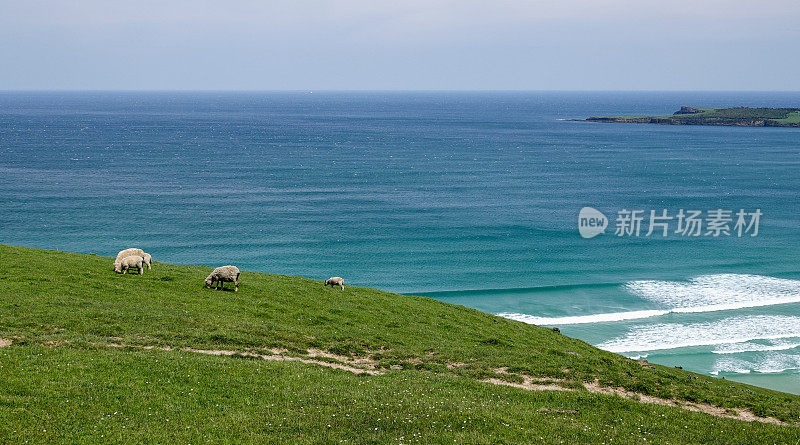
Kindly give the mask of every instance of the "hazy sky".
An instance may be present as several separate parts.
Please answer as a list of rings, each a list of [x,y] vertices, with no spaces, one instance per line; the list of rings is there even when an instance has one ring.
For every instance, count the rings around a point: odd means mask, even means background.
[[[0,89],[130,89],[321,90],[325,89],[588,90],[800,90],[800,0],[556,0],[548,1],[526,0],[456,1],[434,0],[247,1],[159,0],[120,1],[0,0]]]

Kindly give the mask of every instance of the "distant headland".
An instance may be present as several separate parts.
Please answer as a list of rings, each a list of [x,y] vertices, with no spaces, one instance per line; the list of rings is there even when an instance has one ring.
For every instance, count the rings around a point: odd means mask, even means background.
[[[800,108],[758,108],[744,107],[722,108],[696,108],[682,105],[681,109],[671,115],[659,116],[622,116],[590,117],[586,119],[573,119],[577,121],[612,123],[642,123],[668,125],[702,125],[725,126],[770,127],[800,127]]]

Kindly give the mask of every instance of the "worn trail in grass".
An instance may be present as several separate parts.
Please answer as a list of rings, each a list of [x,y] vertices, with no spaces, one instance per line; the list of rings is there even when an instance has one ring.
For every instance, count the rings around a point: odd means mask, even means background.
[[[143,276],[113,274],[110,258],[0,245],[0,337],[14,342],[0,349],[2,374],[12,376],[0,385],[0,429],[0,437],[36,433],[40,426],[56,435],[41,438],[88,440],[103,423],[90,416],[105,414],[104,406],[124,405],[129,423],[112,421],[105,437],[153,438],[164,429],[168,416],[153,424],[151,412],[156,407],[187,430],[173,431],[175,440],[220,439],[221,430],[236,430],[229,440],[256,440],[263,437],[316,439],[347,438],[352,442],[423,439],[428,441],[501,442],[533,441],[545,433],[548,440],[643,439],[641,419],[665,418],[655,429],[662,438],[717,441],[715,427],[734,432],[727,439],[744,442],[755,436],[797,441],[800,397],[630,360],[552,331],[425,298],[398,295],[371,289],[348,287],[343,291],[323,287],[321,281],[243,271],[239,293],[206,290],[201,285],[210,268],[157,263]],[[715,417],[682,408],[712,406],[720,416],[773,418],[787,425],[773,425]],[[550,384],[569,391],[531,391],[481,382],[490,378],[504,384]],[[359,421],[379,425],[369,435],[339,416],[352,415],[361,410]],[[675,401],[678,407],[633,401]],[[204,376],[190,384],[176,376]],[[68,410],[63,399],[83,404]],[[308,404],[303,394],[321,398]],[[196,422],[183,410],[194,411]],[[224,401],[222,411],[213,398]],[[101,386],[109,392],[92,393]],[[466,428],[455,429],[456,419]]]
[[[692,411],[701,412],[715,416],[747,421],[756,421],[775,424],[787,425],[787,423],[771,417],[761,417],[754,414],[749,410],[740,408],[734,409],[726,409],[703,403],[692,403],[674,399],[668,400],[634,392],[619,388],[603,386],[597,381],[581,383],[566,379],[553,379],[545,377],[532,377],[522,374],[509,373],[506,367],[495,369],[496,377],[482,380],[482,382],[519,388],[534,391],[572,391],[581,389],[600,394],[611,394],[646,403],[678,407]],[[180,352],[196,353],[208,355],[256,359],[272,361],[293,361],[347,371],[357,375],[379,375],[386,372],[377,368],[377,362],[367,358],[353,358],[312,349],[301,355],[290,355],[287,350],[262,350],[234,351],[217,349],[213,350],[205,350],[190,348],[179,348]],[[172,351],[176,349],[166,346],[138,346],[133,349]],[[118,348],[133,348],[116,342],[97,345]],[[392,365],[390,369],[404,369],[399,365]],[[457,364],[448,364],[449,369],[457,368]],[[420,363],[412,359],[410,363]]]
[[[198,354],[183,351],[51,348],[30,345],[0,349],[0,361],[5,378],[0,381],[0,436],[13,443],[53,441],[71,443],[108,441],[127,442],[255,442],[284,441],[298,443],[348,442],[457,443],[611,442],[714,443],[796,442],[800,437],[798,428],[724,419],[664,406],[646,404],[612,395],[599,395],[586,392],[528,391],[483,383],[455,376],[405,370],[370,376],[296,362],[255,360]]]

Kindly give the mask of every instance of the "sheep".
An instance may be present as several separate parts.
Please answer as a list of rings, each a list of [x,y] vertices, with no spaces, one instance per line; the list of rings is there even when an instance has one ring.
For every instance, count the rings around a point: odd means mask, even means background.
[[[326,286],[330,285],[332,288],[338,285],[343,291],[344,287],[344,282],[342,278],[340,277],[332,277],[330,278],[324,282],[324,286]]]
[[[205,288],[211,288],[216,283],[218,283],[217,289],[224,288],[223,282],[233,282],[235,286],[234,292],[238,292],[238,281],[240,273],[239,269],[234,266],[229,265],[215,268],[205,280]]]
[[[144,262],[147,266],[148,270],[151,270],[151,255],[145,252],[141,249],[135,248],[129,248],[119,252],[114,262],[115,270],[118,269],[118,263],[124,258],[129,256],[136,255],[141,256],[144,260]]]
[[[144,270],[145,261],[143,257],[138,255],[133,255],[122,258],[119,262],[115,262],[115,272],[125,274],[127,274],[128,269],[132,267],[137,268],[139,272],[139,275],[142,275]]]

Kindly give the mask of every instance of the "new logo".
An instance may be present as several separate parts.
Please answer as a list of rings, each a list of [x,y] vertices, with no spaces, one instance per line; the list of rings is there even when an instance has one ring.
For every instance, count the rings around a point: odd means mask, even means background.
[[[580,211],[578,217],[578,226],[579,232],[582,237],[587,239],[592,238],[604,232],[608,224],[608,220],[603,213],[591,207],[583,207]]]

